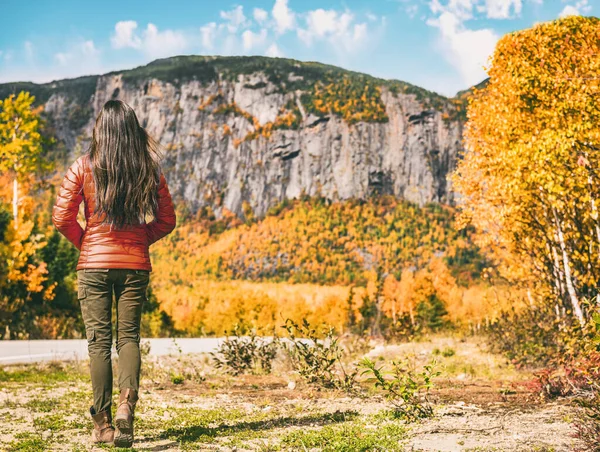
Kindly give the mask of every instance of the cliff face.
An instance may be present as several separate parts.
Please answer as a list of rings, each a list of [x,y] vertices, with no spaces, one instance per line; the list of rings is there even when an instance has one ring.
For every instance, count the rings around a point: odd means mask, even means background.
[[[461,149],[462,119],[449,119],[448,112],[454,108],[450,100],[438,98],[434,108],[424,96],[396,90],[382,83],[379,98],[385,109],[386,121],[352,123],[335,114],[317,114],[309,112],[302,100],[306,89],[282,89],[282,84],[259,69],[224,78],[218,71],[209,80],[192,77],[174,82],[162,76],[154,76],[151,71],[135,78],[128,77],[126,72],[109,74],[88,80],[89,92],[75,97],[67,88],[53,90],[50,84],[44,100],[45,112],[57,135],[74,155],[87,147],[96,115],[107,100],[120,98],[134,108],[142,125],[165,146],[164,170],[173,194],[189,203],[192,210],[210,205],[218,216],[226,209],[242,215],[250,206],[256,216],[262,216],[272,206],[287,198],[295,198],[304,194],[332,199],[364,198],[379,194],[390,194],[421,204],[428,202],[452,203],[453,195],[447,176],[452,172]],[[289,109],[296,111],[297,121],[293,127],[270,127]],[[290,72],[286,81],[298,84],[302,76]],[[258,130],[267,132],[248,139],[248,135]]]

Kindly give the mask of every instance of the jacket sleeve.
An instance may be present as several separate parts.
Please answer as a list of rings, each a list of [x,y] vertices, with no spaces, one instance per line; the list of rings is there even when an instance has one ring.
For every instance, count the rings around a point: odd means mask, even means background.
[[[55,205],[54,204],[52,216],[53,223],[59,232],[63,235],[80,250],[84,232],[77,220],[78,211],[83,198],[83,171],[82,173],[80,162],[76,161],[68,170],[59,189]]]
[[[165,177],[161,172],[158,193],[158,208],[155,219],[146,225],[149,242],[149,244],[152,244],[169,234],[175,227],[176,223],[176,216],[172,200]]]

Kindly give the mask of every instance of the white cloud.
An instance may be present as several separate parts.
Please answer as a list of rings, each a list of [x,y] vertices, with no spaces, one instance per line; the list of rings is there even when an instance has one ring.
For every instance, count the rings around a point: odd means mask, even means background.
[[[474,18],[476,13],[483,15],[490,19],[509,19],[519,15],[521,13],[523,5],[523,0],[448,0],[443,6],[440,0],[431,0],[429,4],[431,12],[436,16],[444,12],[449,12],[455,15],[459,19],[464,21]],[[528,0],[535,3],[542,3],[543,0]]]
[[[274,6],[272,10],[272,15],[275,21],[275,26],[277,33],[281,34],[289,30],[293,30],[295,26],[296,21],[295,17],[295,13],[288,7],[288,0],[276,0]]]
[[[86,40],[79,43],[72,45],[69,51],[59,52],[54,55],[55,60],[62,66],[75,63],[81,64],[82,60],[94,66],[99,66],[93,62],[98,63],[97,58],[100,53],[92,40]]]
[[[84,75],[101,74],[117,67],[107,67],[102,60],[102,52],[96,46],[94,41],[81,38],[77,38],[72,41],[65,42],[62,47],[48,54],[51,58],[42,58],[41,48],[45,48],[44,43],[26,41],[22,45],[25,50],[14,54],[14,59],[12,50],[5,51],[2,56],[4,61],[0,62],[0,83],[14,81],[30,81],[40,83]]]
[[[309,33],[318,37],[323,37],[328,34],[339,34],[344,32],[348,29],[348,25],[352,22],[353,18],[351,14],[347,12],[338,15],[337,11],[318,9],[308,13],[307,23]]]
[[[461,20],[451,12],[445,11],[436,19],[431,19],[426,22],[440,30],[440,44],[445,57],[456,68],[464,82],[470,86],[480,82],[486,75],[484,68],[493,52],[499,36],[492,29],[485,29],[473,30],[466,28]]]
[[[298,28],[297,32],[299,39],[303,41],[307,46],[311,46],[315,41],[322,40],[326,40],[338,49],[346,52],[350,52],[354,51],[368,39],[368,30],[367,23],[355,23],[355,16],[349,11],[340,12],[333,10],[316,9],[308,12],[306,16],[306,28]]]
[[[268,13],[266,10],[259,8],[254,8],[253,13],[254,19],[260,24],[264,23],[268,18]]]
[[[566,5],[562,11],[560,12],[559,17],[565,17],[569,16],[580,15],[580,14],[579,10],[575,7],[571,5]]]
[[[460,20],[468,20],[473,18],[473,9],[478,0],[449,0],[445,7],[442,5],[439,0],[432,0],[429,5],[432,13],[436,15],[446,12],[450,12],[451,13]]]
[[[412,19],[417,15],[419,8],[419,7],[417,4],[414,4],[406,6],[405,11],[408,16]]]
[[[114,49],[127,48],[141,49],[148,56],[153,58],[171,56],[174,54],[182,52],[188,45],[187,39],[181,31],[168,29],[160,32],[154,24],[149,23],[140,37],[136,32],[138,25],[136,21],[120,21],[115,26],[115,31],[111,38],[111,43]]]
[[[207,50],[211,50],[214,48],[214,44],[217,31],[217,24],[214,22],[212,22],[200,28],[201,38],[201,43],[203,48]]]
[[[114,49],[118,49],[127,47],[136,48],[140,48],[141,44],[141,39],[137,36],[134,35],[138,25],[136,21],[119,21],[115,26],[115,32],[111,38],[111,43]]]
[[[506,20],[520,15],[523,7],[523,0],[431,0],[428,5],[433,16],[427,20],[427,24],[439,29],[439,47],[442,54],[456,69],[464,83],[470,85],[476,84],[486,77],[484,66],[488,65],[499,36],[492,28],[481,28],[473,29],[466,25],[466,21],[485,17],[489,19]],[[544,0],[527,0],[531,2],[540,3]],[[579,0],[585,3],[589,0]]]
[[[60,65],[66,65],[70,59],[71,59],[72,55],[68,53],[61,52],[55,54],[55,58]]]
[[[221,11],[220,14],[221,18],[222,18],[228,22],[222,25],[225,25],[230,33],[234,33],[238,31],[238,29],[246,26],[247,22],[246,18],[243,12],[243,6],[239,5],[230,11]]]
[[[499,19],[506,19],[511,18],[511,8],[515,15],[519,15],[521,11],[522,7],[522,0],[486,0],[483,9],[486,13],[488,18]]]
[[[563,10],[560,12],[559,16],[560,18],[569,16],[578,15],[583,15],[588,13],[591,11],[591,7],[588,3],[588,0],[581,0],[572,5],[570,4],[565,6]]]
[[[182,32],[171,30],[158,31],[157,27],[153,24],[149,23],[144,33],[143,46],[144,52],[151,57],[167,57],[182,52],[187,46],[187,41]]]
[[[271,57],[282,57],[284,56],[282,52],[279,48],[276,43],[274,43],[266,50],[265,55]]]
[[[82,43],[80,47],[83,54],[86,55],[92,56],[97,54],[98,52],[92,40],[87,40]]]
[[[244,50],[248,51],[255,47],[262,46],[266,42],[267,34],[267,29],[261,29],[260,33],[255,33],[249,30],[244,31],[242,35],[242,39]]]
[[[352,36],[352,40],[357,43],[365,41],[367,38],[367,24],[365,23],[361,23],[359,24],[355,24],[353,30]]]

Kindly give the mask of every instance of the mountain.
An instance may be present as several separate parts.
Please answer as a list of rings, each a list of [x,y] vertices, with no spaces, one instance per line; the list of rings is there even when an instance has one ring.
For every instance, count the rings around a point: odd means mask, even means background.
[[[393,195],[421,205],[431,202],[453,204],[454,195],[447,177],[453,170],[462,149],[461,138],[465,115],[465,96],[450,99],[409,84],[394,80],[385,80],[323,64],[275,58],[180,56],[159,60],[135,69],[42,84],[10,83],[0,85],[0,99],[24,89],[31,92],[43,106],[47,123],[70,159],[84,151],[88,144],[96,115],[108,99],[122,99],[134,108],[143,126],[165,146],[164,168],[173,194],[187,204],[192,211],[209,207],[218,218],[228,210],[241,216],[263,217],[269,209],[287,199],[316,196],[331,200],[364,199],[374,195]]]

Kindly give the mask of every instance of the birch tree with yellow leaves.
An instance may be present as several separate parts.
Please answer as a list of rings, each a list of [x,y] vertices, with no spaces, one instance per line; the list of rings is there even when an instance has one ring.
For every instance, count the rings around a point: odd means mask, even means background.
[[[508,34],[498,42],[488,72],[490,81],[483,89],[475,91],[470,103],[465,134],[466,151],[454,177],[455,184],[462,197],[462,218],[477,228],[479,243],[493,254],[502,275],[531,289],[532,296],[555,303],[558,314],[573,315],[582,325],[586,320],[585,300],[594,300],[597,295],[600,275],[600,226],[598,208],[600,189],[600,29],[600,19],[574,16],[537,25],[533,28]]]

